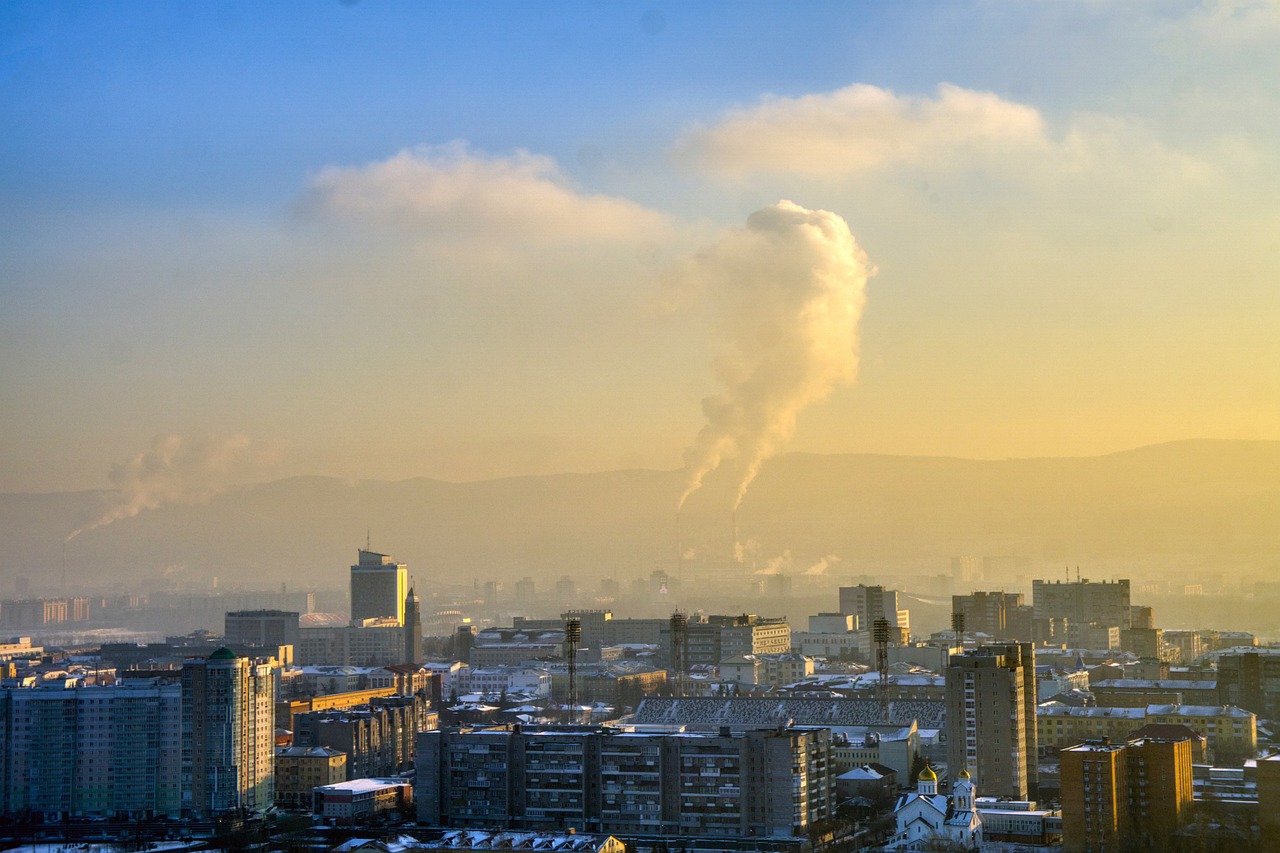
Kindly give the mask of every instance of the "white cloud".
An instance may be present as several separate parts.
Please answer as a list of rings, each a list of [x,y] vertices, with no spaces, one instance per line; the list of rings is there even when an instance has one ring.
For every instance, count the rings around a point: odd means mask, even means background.
[[[1001,98],[993,93],[975,91],[943,83],[934,97],[904,96],[871,85],[855,84],[828,94],[812,94],[794,98],[769,97],[753,107],[731,111],[716,124],[690,130],[678,141],[676,149],[713,175],[734,179],[765,172],[812,176],[847,176],[893,167],[956,161],[986,161],[1014,151],[1043,151],[1050,147],[1043,118],[1035,108]]]
[[[306,209],[326,216],[400,226],[447,238],[472,237],[484,240],[528,240],[557,242],[634,240],[665,231],[668,222],[663,215],[623,198],[582,194],[569,187],[552,159],[521,150],[508,157],[492,157],[470,151],[464,143],[457,142],[442,146],[424,146],[402,151],[386,160],[359,167],[328,167],[315,176],[304,204]]]
[[[1174,195],[1189,187],[1202,187],[1247,161],[1247,146],[1215,139],[1188,151],[1167,144],[1136,118],[1095,113],[1075,113],[1058,130],[1033,106],[944,83],[933,97],[898,94],[862,83],[828,93],[789,98],[770,97],[753,107],[731,111],[718,122],[688,130],[676,143],[676,152],[716,179],[738,182],[774,177],[805,181],[812,186],[913,173],[933,179],[973,174],[1058,193],[1078,190]]]

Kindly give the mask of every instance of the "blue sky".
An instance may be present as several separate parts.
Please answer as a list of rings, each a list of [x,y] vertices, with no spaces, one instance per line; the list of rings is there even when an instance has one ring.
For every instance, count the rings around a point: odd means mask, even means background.
[[[782,198],[842,216],[875,268],[858,334],[859,380],[804,408],[790,447],[807,450],[1003,456],[1095,453],[1183,437],[1280,438],[1280,329],[1276,139],[1280,13],[1275,3],[365,3],[4,3],[0,13],[0,387],[9,416],[0,428],[0,490],[97,487],[161,436],[250,437],[233,445],[263,449],[233,475],[248,479],[296,473],[464,478],[625,465],[676,468],[703,421],[699,400],[715,391],[721,321],[708,298],[658,311],[671,269]],[[361,398],[382,400],[385,417],[365,417]]]

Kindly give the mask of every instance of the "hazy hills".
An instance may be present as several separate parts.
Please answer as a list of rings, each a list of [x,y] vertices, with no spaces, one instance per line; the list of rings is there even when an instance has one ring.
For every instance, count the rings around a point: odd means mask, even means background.
[[[789,552],[786,565],[797,574],[829,554],[840,558],[829,571],[838,578],[869,571],[941,572],[955,554],[1025,555],[1039,567],[1081,564],[1087,573],[1162,566],[1248,572],[1280,567],[1280,441],[1187,441],[1090,458],[975,460],[924,457],[783,455],[767,464],[737,514],[739,538],[756,567]],[[680,471],[617,471],[456,483],[425,479],[385,482],[301,477],[237,488],[201,503],[165,505],[84,533],[67,545],[66,562],[69,581],[97,584],[170,574],[220,577],[225,582],[338,585],[370,530],[373,546],[408,562],[420,585],[439,580],[574,575],[593,580],[610,574],[629,579],[674,561],[676,550],[675,500],[684,482]],[[14,577],[27,575],[35,592],[60,574],[66,533],[98,516],[110,502],[110,493],[0,494],[1,571],[8,577],[3,594],[12,594]],[[699,558],[723,560],[732,544],[729,483],[712,478],[681,515],[682,546]]]

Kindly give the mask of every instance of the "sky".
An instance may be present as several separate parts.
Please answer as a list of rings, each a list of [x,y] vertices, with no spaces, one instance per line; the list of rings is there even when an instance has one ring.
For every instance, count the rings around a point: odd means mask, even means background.
[[[641,3],[3,3],[0,17],[0,492],[134,487],[139,506],[228,484],[303,474],[386,479],[430,476],[453,480],[636,467],[697,470],[728,455],[744,470],[780,451],[1005,457],[1090,455],[1185,438],[1280,439],[1280,3],[1271,2]],[[160,491],[147,486],[149,469],[176,473]]]

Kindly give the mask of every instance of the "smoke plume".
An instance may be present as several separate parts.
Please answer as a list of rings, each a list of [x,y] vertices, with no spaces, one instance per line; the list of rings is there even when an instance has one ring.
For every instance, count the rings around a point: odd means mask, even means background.
[[[811,211],[786,200],[750,214],[745,225],[684,264],[676,274],[709,293],[721,316],[723,345],[713,367],[724,390],[701,401],[707,422],[686,454],[687,485],[679,500],[679,507],[727,457],[736,459],[742,468],[734,503],[735,510],[764,462],[792,438],[800,410],[828,396],[834,388],[854,382],[857,368],[857,329],[865,299],[865,282],[874,272],[842,217],[828,211]]]
[[[247,459],[251,444],[249,437],[239,434],[223,438],[206,437],[193,440],[174,434],[155,436],[149,449],[112,468],[109,478],[117,491],[108,509],[95,520],[71,532],[66,538],[68,542],[81,534],[139,514],[167,503],[194,503],[209,499],[226,488],[235,467]]]

